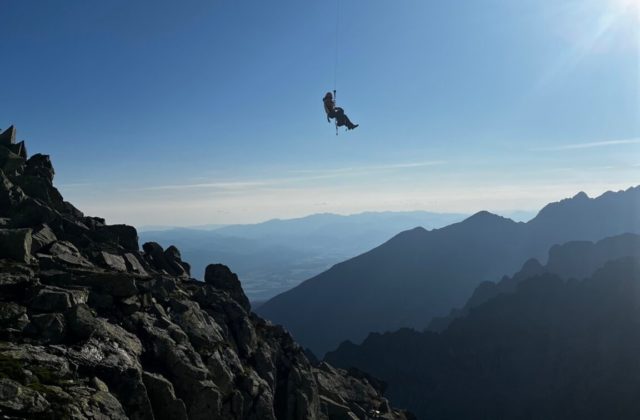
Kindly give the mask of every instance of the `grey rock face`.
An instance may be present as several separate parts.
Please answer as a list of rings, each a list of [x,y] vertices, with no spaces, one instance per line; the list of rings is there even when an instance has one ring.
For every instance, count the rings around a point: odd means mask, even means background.
[[[34,315],[32,318],[32,323],[34,327],[33,334],[36,334],[42,341],[44,343],[56,344],[61,342],[64,337],[65,329],[65,320],[63,315],[59,313],[51,313],[49,314],[44,314]]]
[[[16,130],[14,126],[12,125],[7,129],[0,133],[0,146],[8,147],[16,143]]]
[[[25,141],[21,141],[10,147],[10,151],[11,149],[15,154],[24,159],[26,159],[28,154],[26,148]]]
[[[143,379],[154,408],[154,415],[157,420],[189,420],[184,402],[176,397],[173,385],[166,379],[160,375],[144,372]]]
[[[33,255],[45,247],[57,241],[57,237],[51,228],[48,225],[44,224],[37,228],[33,230],[32,237],[32,241],[31,252]]]
[[[242,306],[246,310],[250,310],[250,304],[248,299],[242,289],[241,284],[236,274],[231,272],[227,266],[220,264],[211,264],[206,268],[205,275],[205,282],[213,286],[218,289],[228,292],[232,298]]]
[[[11,210],[17,207],[26,197],[23,191],[12,183],[2,170],[0,170],[0,214],[7,216],[11,214]]]
[[[7,258],[26,263],[30,262],[31,258],[32,236],[32,229],[0,229],[0,258]]]
[[[54,178],[55,172],[50,159],[48,155],[36,154],[27,160],[26,164],[26,168],[24,174],[26,176],[31,176],[40,179],[49,183],[50,184],[52,183]]]
[[[181,260],[180,252],[174,246],[170,246],[166,251],[157,243],[153,242],[148,242],[143,245],[143,249],[145,253],[145,257],[149,263],[156,269],[167,274],[185,278],[189,278],[190,274],[190,266]]]
[[[49,247],[48,252],[58,262],[64,265],[79,267],[91,267],[92,265],[80,252],[72,243],[65,241],[56,241]]]
[[[101,250],[98,254],[100,259],[102,260],[102,264],[107,268],[117,271],[126,272],[127,270],[127,266],[124,257],[117,255],[112,254]]]
[[[74,303],[74,299],[72,294],[66,290],[54,287],[46,286],[38,291],[34,298],[29,303],[29,308],[41,312],[64,312],[69,309],[71,309]]]
[[[125,263],[127,267],[127,271],[146,276],[147,273],[140,260],[134,254],[130,253],[124,254]]]

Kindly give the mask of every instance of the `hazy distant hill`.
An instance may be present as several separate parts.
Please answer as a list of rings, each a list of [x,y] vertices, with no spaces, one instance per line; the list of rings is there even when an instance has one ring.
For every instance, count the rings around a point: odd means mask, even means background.
[[[530,222],[520,223],[485,212],[481,212],[459,223],[431,231],[420,228],[401,233],[384,244],[360,256],[336,265],[329,270],[272,299],[257,310],[262,316],[288,328],[299,342],[321,355],[347,338],[358,343],[371,331],[392,331],[402,327],[425,328],[433,317],[447,315],[452,308],[461,307],[477,285],[514,272],[530,257],[543,259],[552,245],[573,240],[596,240],[626,232],[640,233],[640,187],[617,193],[610,192],[592,200],[583,192],[570,199],[548,205]]]
[[[498,282],[484,282],[479,285],[462,309],[453,309],[448,317],[434,318],[430,323],[428,329],[435,331],[441,331],[447,328],[455,319],[465,316],[474,308],[501,294],[513,293],[516,289],[518,284],[527,278],[545,273],[552,273],[567,279],[574,278],[581,279],[589,276],[608,261],[627,256],[640,256],[640,236],[635,234],[624,234],[618,236],[607,238],[595,243],[588,241],[575,241],[560,245],[556,245],[551,248],[546,267],[535,259],[529,260],[520,271],[512,277],[506,276]]]
[[[154,241],[166,246],[173,244],[181,249],[183,257],[193,263],[192,274],[201,279],[207,264],[222,261],[238,273],[247,294],[252,300],[266,300],[329,268],[334,264],[357,255],[382,243],[401,231],[419,226],[430,229],[461,221],[466,216],[459,214],[443,214],[419,211],[415,212],[395,212],[365,213],[347,216],[331,214],[317,214],[302,218],[285,220],[274,220],[252,225],[233,225],[211,230],[207,227],[192,229],[176,228],[157,231],[144,231],[140,233],[142,242]]]
[[[550,419],[587,418],[639,418],[640,365],[636,362],[640,343],[640,283],[639,236],[626,235],[594,243],[572,243],[552,249],[547,267],[534,260],[528,262],[518,274],[499,283],[509,284],[502,292],[477,303],[441,333],[421,332],[405,329],[385,334],[372,334],[359,346],[346,341],[335,351],[327,354],[327,361],[337,366],[363,369],[386,382],[388,394],[395,404],[401,404],[425,419],[512,418],[546,418]],[[604,262],[610,256],[615,262]]]

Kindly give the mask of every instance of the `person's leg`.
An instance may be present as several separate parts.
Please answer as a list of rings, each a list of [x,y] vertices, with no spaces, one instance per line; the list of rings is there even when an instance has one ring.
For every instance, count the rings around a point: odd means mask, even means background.
[[[343,114],[345,124],[349,130],[353,129],[359,126],[357,125],[359,124],[354,124],[347,116]]]
[[[342,108],[336,107],[334,110],[337,126],[339,127],[347,125],[347,119]]]

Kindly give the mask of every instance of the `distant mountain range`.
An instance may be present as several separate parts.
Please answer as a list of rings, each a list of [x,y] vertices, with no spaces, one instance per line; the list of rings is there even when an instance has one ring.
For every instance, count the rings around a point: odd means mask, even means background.
[[[498,282],[485,282],[480,284],[462,309],[453,309],[448,317],[434,318],[429,325],[428,329],[434,331],[443,331],[456,319],[466,316],[474,308],[502,294],[514,293],[519,283],[528,278],[546,273],[552,273],[567,279],[575,278],[581,279],[589,276],[608,261],[627,256],[640,256],[640,236],[633,234],[624,234],[619,236],[604,239],[595,243],[587,241],[576,241],[561,245],[556,245],[551,248],[546,266],[544,266],[536,259],[529,260],[518,273],[511,277],[506,276]]]
[[[640,390],[640,366],[637,362],[640,343],[640,235],[624,235],[606,239],[597,243],[575,242],[552,248],[546,267],[536,260],[528,261],[520,272],[499,282],[480,285],[462,313],[439,333],[414,331],[407,329],[385,334],[371,334],[360,346],[346,341],[335,351],[327,354],[326,360],[336,366],[362,369],[388,383],[387,391],[393,402],[409,408],[421,419],[516,418],[565,419],[640,418],[637,394]]]
[[[155,241],[165,246],[174,245],[181,249],[183,257],[191,262],[193,277],[202,278],[206,265],[216,262],[224,262],[240,276],[244,290],[253,302],[266,300],[329,268],[334,264],[364,252],[382,243],[401,231],[419,226],[429,229],[445,226],[460,221],[467,216],[460,214],[445,214],[418,211],[414,212],[372,212],[346,216],[331,214],[317,214],[302,218],[285,220],[273,220],[253,225],[206,226],[195,228],[163,228],[156,231],[140,231],[141,242]]]
[[[582,193],[560,202],[548,205],[527,223],[517,222],[486,212],[480,212],[459,223],[431,231],[419,228],[403,232],[377,248],[339,264],[265,303],[257,311],[264,317],[285,326],[301,343],[320,356],[346,339],[359,343],[370,332],[394,331],[402,327],[425,328],[433,317],[447,315],[453,307],[461,307],[477,285],[514,272],[530,257],[542,260],[552,245],[575,240],[591,241],[624,233],[640,233],[640,187],[618,192],[609,192],[593,199]]]

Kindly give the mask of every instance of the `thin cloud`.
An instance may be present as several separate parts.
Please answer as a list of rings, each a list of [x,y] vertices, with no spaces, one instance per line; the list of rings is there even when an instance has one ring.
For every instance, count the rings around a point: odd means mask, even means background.
[[[307,174],[314,174],[319,173],[326,174],[337,173],[335,174],[351,173],[355,172],[360,174],[364,173],[391,170],[400,169],[407,169],[443,165],[448,162],[439,160],[438,161],[411,162],[380,165],[361,166],[357,166],[338,168],[321,169],[301,170],[293,170],[292,173]]]
[[[640,144],[640,138],[635,138],[633,139],[628,139],[594,142],[571,144],[562,145],[558,146],[532,149],[534,151],[564,151],[586,149],[604,147],[616,146],[623,145]]]
[[[182,184],[163,185],[146,187],[138,189],[136,191],[152,191],[175,190],[200,189],[218,189],[227,190],[251,188],[259,187],[269,185],[268,183],[264,182],[251,181],[249,182],[218,182],[204,183]]]
[[[307,176],[301,176],[285,177],[262,180],[207,182],[151,186],[135,189],[137,191],[170,191],[200,189],[215,189],[229,191],[276,187],[303,182],[335,178],[346,176],[366,175],[377,172],[425,167],[445,164],[445,161],[431,161],[427,162],[420,162],[400,163],[384,165],[354,167],[336,168],[324,170],[297,170],[289,172],[301,175],[307,174]]]
[[[81,188],[93,187],[97,184],[86,182],[82,182],[84,183],[65,183],[57,185],[58,188],[64,189]]]

